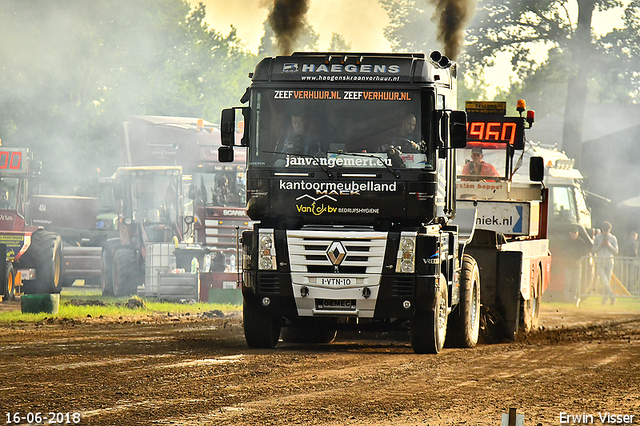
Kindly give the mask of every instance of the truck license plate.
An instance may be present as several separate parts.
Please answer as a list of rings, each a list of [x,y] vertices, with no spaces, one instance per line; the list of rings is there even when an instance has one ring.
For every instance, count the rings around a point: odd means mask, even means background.
[[[322,299],[316,299],[316,310],[336,310],[343,311],[347,310],[356,311],[356,299],[346,300]]]
[[[316,282],[322,285],[341,286],[348,286],[355,282],[356,281],[350,278],[318,278]]]

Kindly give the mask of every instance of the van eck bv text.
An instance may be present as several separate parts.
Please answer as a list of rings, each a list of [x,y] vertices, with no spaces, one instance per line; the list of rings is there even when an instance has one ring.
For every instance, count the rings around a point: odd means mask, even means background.
[[[560,424],[595,424],[597,420],[602,424],[633,424],[634,422],[635,415],[625,414],[627,415],[614,414],[607,412],[601,413],[600,411],[596,416],[584,413],[575,415],[564,412],[560,412]]]

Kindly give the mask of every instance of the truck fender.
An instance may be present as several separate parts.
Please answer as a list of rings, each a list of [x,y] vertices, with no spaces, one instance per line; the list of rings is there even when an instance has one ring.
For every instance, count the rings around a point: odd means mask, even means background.
[[[457,226],[458,230],[458,239],[459,249],[458,258],[462,259],[466,246],[472,241],[475,231],[477,213],[477,209],[456,209],[456,214],[451,223]]]

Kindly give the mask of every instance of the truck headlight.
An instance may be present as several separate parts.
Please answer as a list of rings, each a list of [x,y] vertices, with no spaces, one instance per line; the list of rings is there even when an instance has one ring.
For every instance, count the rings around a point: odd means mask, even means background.
[[[398,273],[411,273],[415,272],[415,251],[416,233],[408,232],[402,232],[397,256],[396,271]]]
[[[273,230],[262,230],[261,228],[259,236],[259,243],[258,252],[259,250],[258,266],[260,270],[276,270],[276,259],[274,247],[274,237]]]

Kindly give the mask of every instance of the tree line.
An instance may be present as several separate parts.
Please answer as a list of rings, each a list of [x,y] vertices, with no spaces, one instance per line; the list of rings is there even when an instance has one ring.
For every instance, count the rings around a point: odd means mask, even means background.
[[[204,21],[206,10],[202,3],[193,7],[185,0],[113,0],[97,2],[81,0],[43,1],[3,0],[0,9],[0,135],[4,145],[29,147],[42,162],[52,193],[59,184],[67,194],[76,186],[95,181],[99,169],[102,175],[116,171],[123,119],[130,115],[159,115],[199,117],[216,122],[222,108],[237,104],[249,81],[247,77],[261,57],[277,54],[273,31],[265,20],[265,33],[257,55],[248,51],[233,28],[226,34],[209,27]],[[460,61],[464,77],[459,99],[487,99],[483,71],[501,51],[510,54],[517,78],[499,98],[511,100],[524,95],[541,115],[561,112],[566,118],[564,148],[571,148],[580,130],[581,109],[586,102],[637,102],[639,97],[640,6],[636,0],[623,4],[618,0],[577,0],[577,21],[568,12],[569,0],[479,0],[467,29]],[[391,20],[384,33],[395,51],[428,52],[441,46],[433,16],[437,6],[429,0],[378,0]],[[591,21],[594,11],[624,8],[623,25],[606,34],[594,34]],[[318,36],[307,18],[296,43],[295,50],[318,50]],[[333,34],[328,50],[347,51],[352,47],[340,34]],[[550,50],[542,64],[531,61],[533,50],[542,45]]]

